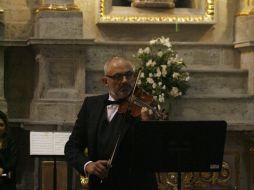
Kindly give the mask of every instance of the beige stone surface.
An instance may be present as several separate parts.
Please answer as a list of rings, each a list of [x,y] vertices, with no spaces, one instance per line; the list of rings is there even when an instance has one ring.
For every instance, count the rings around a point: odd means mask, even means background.
[[[250,47],[246,47],[241,49],[242,53],[241,56],[241,67],[247,69],[249,71],[248,84],[248,93],[254,95],[254,48],[252,44]]]
[[[17,0],[19,1],[13,0],[1,0],[0,5],[6,9],[13,9],[11,8],[18,10],[16,9],[23,7],[21,8],[28,7],[32,7],[41,3],[41,0]]]
[[[34,1],[30,0],[26,1],[26,0],[15,1],[11,0],[10,1],[4,0],[0,2],[0,7],[1,5],[4,10],[3,17],[5,27],[4,32],[4,37],[7,39],[26,39],[33,35],[32,31],[33,25],[33,19],[35,11],[36,6],[39,4],[39,0]]]
[[[251,16],[240,16],[236,17],[236,36],[235,41],[238,42],[254,41],[254,35],[253,37],[254,29],[254,15],[249,15]]]
[[[97,15],[96,12],[98,9],[98,1],[94,1],[88,0],[87,1],[81,0],[75,0],[75,4],[78,5],[83,14],[83,38],[85,39],[89,39],[93,38],[96,39],[99,34],[99,30],[95,24],[96,24],[96,19]]]
[[[18,9],[8,9],[4,11],[4,16],[6,24],[7,23],[26,23],[30,21],[28,20],[31,20],[33,16],[33,14],[30,9],[26,8],[19,8],[21,9],[16,10]],[[32,24],[31,22],[30,24]]]
[[[204,26],[194,24],[189,26],[179,24],[179,32],[175,32],[175,24],[150,25],[126,24],[122,25],[117,23],[97,25],[97,20],[99,12],[99,1],[89,0],[85,1],[77,0],[74,3],[79,6],[83,15],[83,21],[82,38],[93,38],[104,41],[111,40],[122,40],[120,41],[129,40],[134,40],[147,41],[152,37],[158,35],[164,35],[171,36],[176,41],[194,41],[217,42],[232,42],[234,39],[233,33],[234,21],[234,16],[238,10],[237,6],[238,4],[236,0],[219,1],[215,0],[215,24]],[[13,34],[13,30],[7,28],[4,35],[11,39],[12,37],[24,39],[24,35],[27,38],[31,36],[31,32],[25,32],[26,35],[23,34],[24,30],[29,31],[33,28],[33,22],[31,22],[34,18],[34,11],[36,7],[39,7],[39,1],[26,1],[22,0],[17,2],[13,0],[10,1],[4,0],[1,3],[2,8],[7,11],[5,17],[7,24],[16,25],[22,24],[27,27],[23,29],[14,26],[17,34]],[[72,0],[54,0],[58,3],[68,3]],[[58,27],[65,23],[59,18],[60,23]],[[58,30],[53,32],[63,32],[64,28]],[[187,32],[189,34],[187,38],[183,38]],[[150,11],[149,15],[152,16],[154,13]],[[52,30],[48,25],[48,30]],[[76,29],[71,29],[73,33]],[[224,11],[228,9],[231,11]],[[128,30],[128,33],[124,32]]]
[[[24,40],[26,39],[33,34],[33,26],[32,28],[31,24],[25,23],[6,23],[4,27],[4,39],[9,40],[13,40],[11,39],[18,40]]]
[[[100,0],[43,0],[44,3],[74,3],[79,6],[80,11],[42,11],[36,15],[34,11],[39,7],[40,0],[1,0],[0,5],[5,11],[2,15],[2,23],[0,23],[0,37],[4,37],[6,41],[0,41],[0,45],[5,48],[0,49],[0,109],[8,112],[11,119],[11,124],[21,128],[36,130],[41,129],[63,130],[65,124],[69,123],[69,131],[73,125],[83,100],[85,96],[105,93],[106,89],[100,79],[103,75],[103,64],[110,57],[115,55],[127,57],[136,63],[136,59],[131,56],[137,52],[138,48],[147,46],[149,39],[163,35],[170,37],[177,52],[184,60],[191,75],[191,87],[185,96],[172,102],[165,103],[171,113],[169,119],[186,120],[222,119],[228,122],[228,128],[225,158],[230,164],[233,172],[227,187],[244,190],[253,188],[253,168],[248,169],[254,165],[247,162],[254,160],[249,154],[249,147],[253,147],[254,105],[253,95],[254,89],[253,16],[245,17],[235,17],[243,5],[243,0],[215,0],[215,23],[177,23],[150,23],[146,24],[132,23],[98,23],[99,5]],[[124,7],[116,8],[109,4],[106,8],[107,14],[132,14],[137,13],[144,16],[158,16],[158,14],[185,14],[187,10],[192,13],[198,13],[193,9],[186,9],[166,11],[136,9],[130,12],[128,8]],[[19,187],[30,189],[39,189],[38,182],[34,177],[36,170],[30,163],[36,163],[33,159],[27,164],[19,165]],[[28,139],[28,135],[21,138],[19,132],[17,134],[28,152],[29,146]],[[195,0],[195,8],[199,9],[203,1]],[[23,171],[31,171],[31,176],[24,175]],[[88,43],[85,39],[95,39]],[[246,134],[253,138],[247,138]]]
[[[83,35],[83,31],[82,14],[81,12],[76,11],[74,12],[40,12],[36,17],[35,29],[35,33],[34,34],[36,38],[43,38],[50,39],[48,38],[59,39],[81,39]]]
[[[191,87],[186,96],[168,104],[170,112],[170,119],[196,119],[223,119],[229,122],[225,158],[229,163],[233,172],[227,187],[242,189],[250,189],[247,184],[254,184],[248,179],[253,179],[253,171],[248,169],[249,163],[248,147],[246,143],[251,141],[243,136],[246,129],[248,134],[253,130],[254,118],[253,120],[254,110],[253,92],[254,86],[253,49],[251,31],[251,22],[245,20],[237,26],[236,31],[237,38],[235,38],[235,15],[239,1],[234,0],[216,0],[216,20],[214,24],[178,24],[179,29],[176,33],[176,24],[121,24],[117,23],[97,24],[98,8],[98,1],[86,0],[77,0],[73,2],[80,7],[82,16],[67,12],[63,13],[41,12],[37,21],[32,10],[36,7],[37,1],[12,1],[2,0],[0,5],[6,9],[5,20],[0,32],[4,31],[6,40],[25,40],[19,43],[13,42],[5,46],[5,69],[0,68],[0,78],[3,71],[7,73],[5,81],[0,80],[0,109],[8,110],[13,123],[17,121],[17,125],[34,130],[41,128],[47,130],[54,125],[57,130],[62,130],[63,124],[68,123],[72,126],[85,96],[104,93],[106,89],[100,80],[103,74],[102,66],[107,59],[114,55],[122,55],[136,61],[132,56],[141,47],[146,47],[149,39],[162,35],[171,37],[174,46],[187,65],[191,75]],[[27,178],[21,177],[20,183],[27,188],[36,189],[32,183],[37,184],[31,173],[32,186],[28,182]],[[235,39],[245,39],[248,43],[240,47],[232,45]],[[96,41],[89,44],[82,40],[93,37]],[[60,38],[57,42],[46,38]],[[41,38],[26,41],[30,37]],[[60,0],[56,2],[70,2],[67,0]],[[21,166],[27,171],[26,164]],[[6,97],[2,97],[4,89]],[[3,81],[6,84],[3,90]]]

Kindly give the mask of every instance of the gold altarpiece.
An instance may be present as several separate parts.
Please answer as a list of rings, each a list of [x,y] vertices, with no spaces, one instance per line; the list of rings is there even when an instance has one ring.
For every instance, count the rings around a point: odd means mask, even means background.
[[[112,6],[112,0],[99,0],[98,11],[98,15],[97,24],[115,24],[119,23],[120,24],[124,23],[133,24],[141,24],[145,23],[150,24],[172,24],[176,23],[195,24],[215,24],[215,10],[214,6],[215,2],[214,0],[198,0],[193,3],[193,7],[184,8],[162,9],[158,9],[150,8],[146,9],[131,7]]]

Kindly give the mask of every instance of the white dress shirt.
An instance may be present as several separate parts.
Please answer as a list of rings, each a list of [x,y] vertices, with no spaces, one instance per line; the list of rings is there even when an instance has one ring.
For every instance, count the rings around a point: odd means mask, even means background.
[[[111,105],[107,105],[107,118],[109,122],[111,121],[118,110],[119,105],[117,104],[109,104]],[[111,96],[109,94],[109,99],[107,100],[114,101],[116,100]]]

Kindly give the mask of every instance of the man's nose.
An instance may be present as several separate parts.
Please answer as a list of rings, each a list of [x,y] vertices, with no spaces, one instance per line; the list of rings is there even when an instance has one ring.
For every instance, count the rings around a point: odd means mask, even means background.
[[[128,80],[126,76],[124,75],[122,80],[123,84],[124,82],[128,82]]]

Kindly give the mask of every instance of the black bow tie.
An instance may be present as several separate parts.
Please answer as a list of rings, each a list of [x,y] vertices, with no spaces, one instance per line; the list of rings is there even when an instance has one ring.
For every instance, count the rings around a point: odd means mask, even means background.
[[[106,99],[105,104],[108,105],[119,104],[125,101],[125,99],[120,99],[115,101],[107,100]]]

